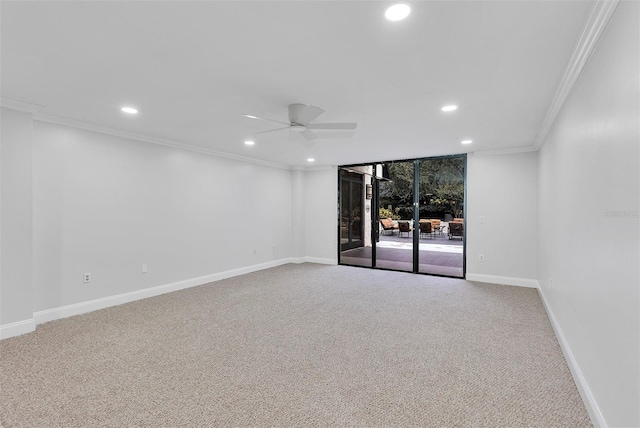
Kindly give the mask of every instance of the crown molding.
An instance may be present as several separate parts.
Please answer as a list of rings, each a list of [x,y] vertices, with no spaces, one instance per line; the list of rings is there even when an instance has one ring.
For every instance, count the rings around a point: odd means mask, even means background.
[[[32,114],[36,113],[45,107],[44,105],[40,105],[19,100],[6,97],[0,97],[0,106],[2,107],[20,111]]]
[[[494,149],[477,151],[473,152],[475,156],[486,156],[501,155],[514,154],[532,152],[538,151],[535,147],[531,146],[525,146],[523,147],[518,147],[499,149]]]
[[[593,8],[577,44],[573,51],[571,58],[566,68],[544,119],[533,144],[534,149],[538,150],[541,146],[554,123],[571,90],[588,62],[600,39],[617,8],[621,0],[597,0]]]
[[[330,170],[334,168],[334,166],[330,165],[322,165],[318,166],[295,166],[291,167],[291,170],[296,171],[310,172],[319,171],[325,171]]]
[[[34,113],[34,120],[42,122],[56,124],[99,133],[126,139],[159,145],[208,155],[223,158],[270,167],[278,169],[291,170],[290,166],[222,152],[195,146],[171,140],[126,131],[118,130],[113,128],[56,115],[41,113]]]

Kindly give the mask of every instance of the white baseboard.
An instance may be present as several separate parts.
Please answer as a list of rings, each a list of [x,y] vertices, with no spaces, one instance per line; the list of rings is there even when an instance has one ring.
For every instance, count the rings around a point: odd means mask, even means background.
[[[306,263],[304,262],[311,263],[322,264],[333,265],[337,265],[337,259],[318,258],[316,257],[302,257],[300,263]]]
[[[564,355],[577,387],[594,427],[607,428],[607,424],[588,385],[588,384],[581,371],[560,326],[551,309],[543,292],[542,288],[538,287],[538,291],[545,309]]]
[[[288,258],[278,260],[217,273],[189,279],[135,291],[92,300],[36,312],[34,314],[35,324],[40,324],[51,321],[81,314],[142,299],[148,298],[225,279],[290,263],[295,263],[294,259]]]
[[[35,331],[35,326],[36,326],[34,318],[24,320],[7,324],[0,325],[0,340],[21,335]]]
[[[467,273],[465,279],[469,281],[488,283],[503,285],[520,286],[520,287],[537,288],[539,287],[537,280],[533,279],[501,276],[480,274]]]
[[[310,257],[303,257],[299,258],[286,258],[264,263],[189,279],[130,292],[59,307],[36,312],[31,319],[8,324],[0,325],[0,339],[12,337],[35,331],[36,325],[60,319],[139,300],[205,284],[290,263],[303,263],[307,262],[323,264],[336,265],[338,260]]]
[[[337,260],[333,259],[310,257],[287,258],[217,273],[112,296],[37,312],[33,314],[33,318],[4,325],[0,325],[0,339],[4,339],[17,336],[35,331],[36,324],[42,323],[85,313],[142,299],[172,292],[274,267],[290,263],[313,263],[333,265],[337,265]],[[538,289],[541,299],[576,384],[593,424],[597,427],[606,428],[607,424],[587,383],[577,363],[569,345],[546,299],[543,291],[536,280],[531,279],[467,273],[466,279],[472,281],[534,288]]]
[[[580,369],[568,343],[545,297],[544,293],[537,280],[524,278],[507,277],[490,275],[467,273],[466,280],[480,282],[533,288],[537,289],[546,312],[549,318],[574,380],[594,427],[607,428],[607,424],[587,383]]]

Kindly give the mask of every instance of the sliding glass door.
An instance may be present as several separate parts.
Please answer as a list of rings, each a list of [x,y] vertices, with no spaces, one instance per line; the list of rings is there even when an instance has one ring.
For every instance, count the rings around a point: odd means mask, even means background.
[[[421,159],[419,168],[420,196],[419,200],[420,208],[420,219],[419,272],[433,274],[458,277],[464,277],[464,181],[465,157],[448,157],[447,158]]]
[[[343,171],[341,182],[342,195],[341,200],[341,249],[345,250],[360,247],[362,246],[362,221],[361,216],[363,204],[362,201],[363,184],[360,176],[356,174],[352,174]]]
[[[375,243],[375,252],[376,258],[374,262],[376,267],[395,270],[413,272],[413,255],[414,213],[413,201],[414,197],[414,161],[401,161],[399,162],[388,162],[384,166],[388,172],[386,177],[377,178],[378,186],[378,213],[379,219],[376,226],[381,230]],[[385,223],[392,225],[390,229],[383,227]]]
[[[392,161],[363,165],[340,167],[340,263],[343,264],[445,276],[464,277],[465,267],[465,237],[464,224],[466,155],[400,161]]]
[[[344,264],[372,267],[371,231],[371,201],[367,197],[366,193],[367,186],[371,186],[371,176],[369,167],[356,167],[352,169],[340,169],[339,184],[339,197],[340,217],[339,221],[340,253]]]

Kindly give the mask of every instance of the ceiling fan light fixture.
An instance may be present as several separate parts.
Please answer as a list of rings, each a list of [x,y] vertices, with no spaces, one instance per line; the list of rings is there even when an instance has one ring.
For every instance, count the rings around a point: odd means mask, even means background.
[[[445,112],[449,112],[454,111],[458,109],[458,106],[456,105],[448,105],[441,108],[441,111]]]
[[[252,146],[255,145],[255,142],[251,140],[248,140],[244,141],[244,144],[248,146]]]
[[[290,129],[291,130],[297,132],[302,132],[306,131],[307,128],[305,126],[298,124],[291,124]]]
[[[124,106],[126,107],[122,107],[121,110],[122,112],[130,114],[137,114],[138,112],[138,110],[132,107],[130,107]]]
[[[406,4],[402,3],[397,3],[388,7],[385,11],[385,19],[392,21],[399,21],[405,19],[409,15],[411,11],[410,7]]]
[[[314,158],[313,158],[307,158],[307,162],[311,163],[316,161],[315,160]]]
[[[472,140],[464,140],[460,142],[462,143],[461,144],[467,145],[465,144],[471,144],[472,142]]]

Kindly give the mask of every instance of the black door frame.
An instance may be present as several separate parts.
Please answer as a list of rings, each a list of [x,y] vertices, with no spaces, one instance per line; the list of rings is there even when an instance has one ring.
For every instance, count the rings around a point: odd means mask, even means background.
[[[341,180],[340,171],[363,166],[373,166],[372,186],[373,194],[371,206],[372,211],[371,220],[371,232],[372,254],[371,266],[348,265],[355,267],[373,268],[383,270],[390,270],[395,271],[394,269],[382,268],[376,266],[376,244],[378,236],[379,208],[379,182],[376,171],[377,165],[382,165],[394,162],[413,162],[414,166],[414,175],[413,216],[414,224],[419,224],[419,200],[420,162],[424,160],[432,160],[452,158],[463,158],[463,217],[465,225],[463,231],[463,268],[462,277],[428,273],[419,271],[419,228],[414,227],[413,232],[413,268],[411,273],[434,276],[458,278],[462,279],[466,278],[466,246],[467,228],[466,224],[467,214],[467,153],[462,154],[428,157],[409,159],[342,165],[337,167],[338,181],[338,247],[337,256],[338,264],[341,264],[341,235],[340,231],[341,187]]]
[[[365,207],[365,202],[362,194],[365,187],[361,176],[356,174],[342,176],[339,169],[338,173],[339,173],[339,216],[339,252],[350,249],[357,248],[364,245],[364,223],[362,220]],[[348,238],[348,242],[345,244],[342,243],[342,237],[340,232],[340,228],[342,221],[342,197],[343,195],[342,190],[343,181],[349,182],[349,217],[347,230]],[[353,227],[353,220],[352,216],[353,210],[353,189],[355,183],[361,186],[360,197],[360,209],[359,242],[352,242]],[[345,173],[350,174],[346,170]]]

